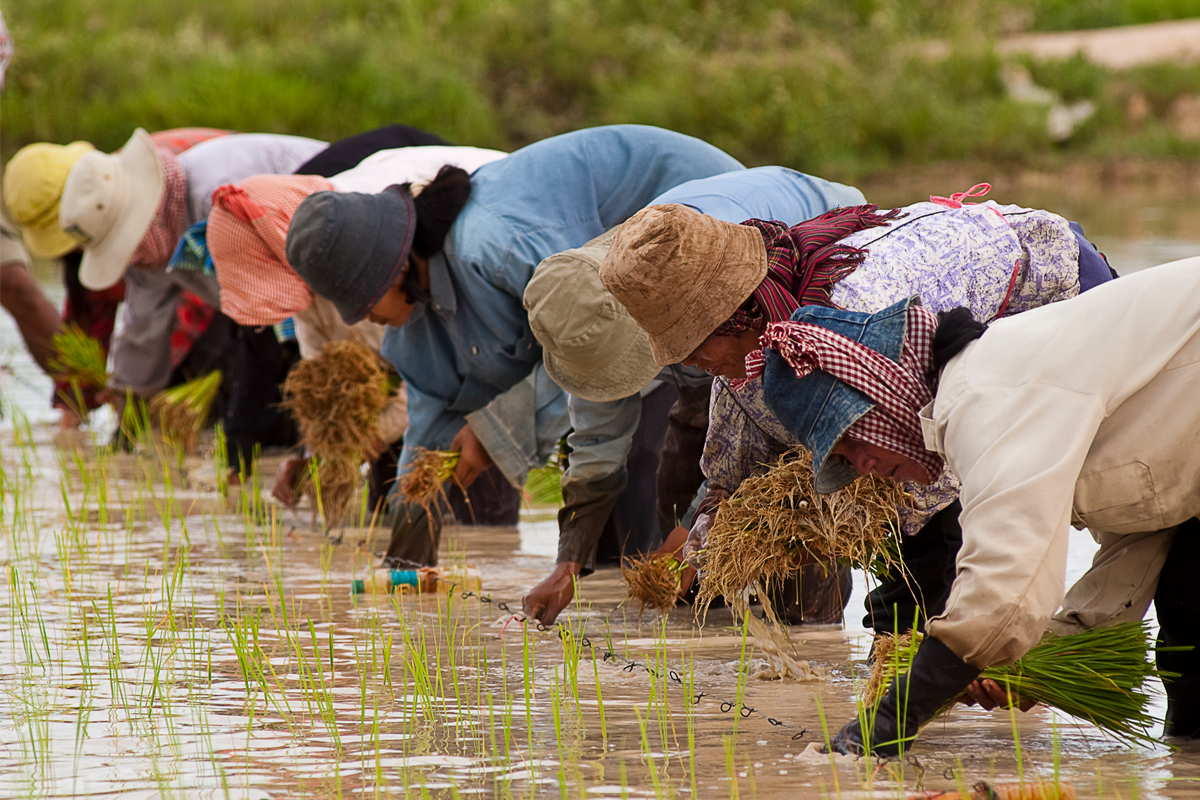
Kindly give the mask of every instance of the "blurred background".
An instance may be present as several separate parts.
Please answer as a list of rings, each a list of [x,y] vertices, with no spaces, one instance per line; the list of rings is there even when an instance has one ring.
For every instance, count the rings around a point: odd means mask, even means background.
[[[949,163],[985,166],[994,172],[1063,171],[1086,164],[1077,180],[1137,182],[1156,170],[1145,162],[1171,160],[1173,180],[1194,184],[1200,138],[1200,19],[1200,0],[726,0],[132,0],[6,0],[3,9],[16,49],[0,104],[0,154],[5,159],[28,142],[88,140],[107,151],[121,146],[136,125],[152,130],[189,125],[301,134],[331,140],[394,121],[422,127],[457,143],[509,149],[575,128],[618,122],[651,123],[702,137],[750,165],[780,164],[846,182]],[[1098,43],[1074,32],[1111,35]]]

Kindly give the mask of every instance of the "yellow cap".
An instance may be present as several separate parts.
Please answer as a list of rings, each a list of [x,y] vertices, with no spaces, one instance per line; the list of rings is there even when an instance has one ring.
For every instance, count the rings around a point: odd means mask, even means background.
[[[35,143],[20,149],[6,165],[3,180],[4,199],[13,220],[20,226],[25,244],[34,255],[45,258],[60,257],[79,246],[78,241],[62,230],[59,221],[59,205],[64,186],[71,168],[82,155],[95,149],[91,143],[79,141],[64,146],[50,143]]]

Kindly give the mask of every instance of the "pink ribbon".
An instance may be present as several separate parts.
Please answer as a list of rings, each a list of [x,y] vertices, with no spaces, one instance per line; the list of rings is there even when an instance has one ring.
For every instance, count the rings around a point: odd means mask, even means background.
[[[953,193],[949,198],[931,195],[929,199],[932,203],[956,209],[963,207],[965,198],[981,197],[985,196],[991,190],[992,186],[987,183],[980,183],[975,185],[965,192],[961,192]]]

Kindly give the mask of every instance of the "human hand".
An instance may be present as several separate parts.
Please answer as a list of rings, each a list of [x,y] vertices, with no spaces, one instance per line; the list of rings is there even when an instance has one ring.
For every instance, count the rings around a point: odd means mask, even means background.
[[[706,539],[716,513],[703,513],[696,515],[692,528],[688,533],[686,541],[683,547],[683,560],[695,570],[703,567],[703,550],[706,545]]]
[[[527,617],[534,618],[546,625],[552,624],[564,608],[570,603],[574,596],[575,581],[581,570],[581,565],[574,562],[562,562],[557,564],[551,574],[528,593],[523,600],[523,610]]]
[[[299,456],[292,456],[281,462],[277,471],[271,492],[274,498],[288,507],[294,507],[299,499],[298,488],[299,480],[307,466],[307,459]]]
[[[652,557],[669,556],[678,560],[680,559],[690,531],[681,525],[673,529],[661,546],[648,555]],[[698,573],[696,568],[688,564],[680,571],[680,586],[678,597],[683,598],[690,588]]]
[[[1036,701],[1024,699],[1015,693],[1009,693],[1005,688],[995,681],[990,679],[983,679],[972,682],[956,700],[966,705],[979,705],[982,709],[990,711],[996,708],[1007,708],[1016,707],[1023,712],[1027,712],[1036,705]]]
[[[494,463],[492,459],[471,429],[469,424],[464,424],[455,436],[449,449],[460,451],[460,458],[453,475],[456,482],[465,490],[485,471]]]

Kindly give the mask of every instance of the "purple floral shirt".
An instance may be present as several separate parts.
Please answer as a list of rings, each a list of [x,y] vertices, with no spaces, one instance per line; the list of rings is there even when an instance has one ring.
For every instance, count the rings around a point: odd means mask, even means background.
[[[863,264],[833,287],[832,302],[842,309],[876,312],[913,295],[920,295],[925,306],[935,312],[966,305],[978,320],[989,321],[1078,295],[1078,244],[1066,220],[1050,212],[988,202],[955,209],[925,202],[904,208],[905,215],[886,227],[868,229],[844,238],[844,242],[869,249]],[[768,410],[763,399],[761,379],[751,382],[739,392],[734,392],[726,379],[714,380],[710,409],[710,424],[701,466],[711,488],[732,493],[745,478],[764,472],[782,453],[801,444]],[[932,485],[906,484],[912,506],[900,509],[902,530],[913,535],[936,513],[958,497],[959,481],[948,469]]]

